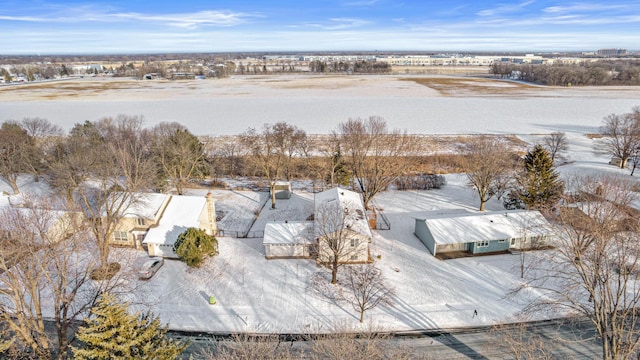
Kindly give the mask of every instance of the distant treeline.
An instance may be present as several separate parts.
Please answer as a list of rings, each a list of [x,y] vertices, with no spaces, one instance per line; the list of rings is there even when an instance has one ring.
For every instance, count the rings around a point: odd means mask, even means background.
[[[309,63],[309,72],[324,73],[334,72],[343,73],[356,73],[379,74],[390,73],[392,69],[391,65],[385,62],[380,62],[363,60],[353,61],[326,61],[314,60]]]
[[[611,61],[602,61],[584,64],[556,64],[552,65],[540,64],[528,64],[494,63],[491,68],[491,73],[504,78],[511,78],[544,85],[557,86],[586,86],[591,85],[595,86],[610,85],[640,85],[640,60],[613,60]]]

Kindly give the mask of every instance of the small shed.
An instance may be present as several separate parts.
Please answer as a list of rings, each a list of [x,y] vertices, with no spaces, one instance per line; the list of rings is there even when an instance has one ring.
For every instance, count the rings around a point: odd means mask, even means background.
[[[291,183],[287,181],[277,181],[274,186],[274,190],[276,199],[290,199],[292,194],[292,190]]]
[[[625,160],[623,161],[620,157],[614,156],[613,156],[609,162],[610,165],[614,165],[621,168],[625,168],[627,165],[627,160]]]
[[[544,247],[550,243],[552,236],[551,226],[539,211],[530,211],[518,210],[511,211],[488,213],[468,213],[428,219],[424,218],[416,218],[414,234],[419,238],[434,256],[440,253],[461,251],[473,254],[493,253],[511,250],[519,250]]]
[[[309,220],[304,222],[271,222],[266,224],[264,232],[263,245],[265,249],[265,256],[268,259],[281,258],[310,258],[314,256],[316,252],[316,243],[313,238],[314,234],[314,224]]]

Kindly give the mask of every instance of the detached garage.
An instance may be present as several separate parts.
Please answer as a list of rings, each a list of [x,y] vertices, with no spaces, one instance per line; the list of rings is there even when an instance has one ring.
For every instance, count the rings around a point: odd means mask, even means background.
[[[491,213],[474,213],[458,214],[447,217],[415,219],[415,229],[414,233],[424,244],[434,256],[440,253],[453,252],[468,252],[472,254],[482,254],[502,252],[509,250],[520,250],[544,247],[550,244],[552,236],[551,226],[539,211],[506,211]]]
[[[265,249],[265,255],[267,259],[282,258],[311,258],[316,252],[317,245],[313,238],[313,222],[272,222],[265,225],[263,244]]]

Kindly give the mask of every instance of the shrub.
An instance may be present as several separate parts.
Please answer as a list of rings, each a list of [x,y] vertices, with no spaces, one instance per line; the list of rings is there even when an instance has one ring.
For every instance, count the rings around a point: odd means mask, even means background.
[[[188,228],[186,231],[179,235],[177,240],[174,245],[173,249],[180,259],[186,263],[189,267],[199,267],[207,256],[213,256],[217,254],[217,249],[218,245],[217,240],[214,236],[207,234],[204,230],[195,228]]]

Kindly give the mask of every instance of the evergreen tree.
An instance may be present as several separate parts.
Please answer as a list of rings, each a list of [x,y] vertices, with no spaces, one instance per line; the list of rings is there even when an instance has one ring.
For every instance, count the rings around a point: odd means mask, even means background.
[[[207,234],[204,230],[195,228],[188,228],[187,230],[178,236],[178,238],[174,244],[173,250],[179,257],[183,261],[190,267],[199,267],[207,256],[214,256],[217,252],[217,239],[213,236]]]
[[[563,184],[553,166],[553,161],[548,151],[540,145],[536,145],[532,150],[527,153],[524,160],[524,171],[519,180],[520,187],[519,196],[523,203],[530,209],[542,210],[552,207],[559,199],[563,191]]]
[[[82,342],[83,346],[78,348],[72,347],[74,359],[158,359],[163,360],[176,359],[189,344],[165,338],[167,328],[161,326],[158,317],[153,318],[151,313],[141,314],[129,314],[127,303],[118,303],[111,294],[103,294],[97,306],[91,310],[91,316],[85,320],[85,324],[78,329],[77,339]]]

